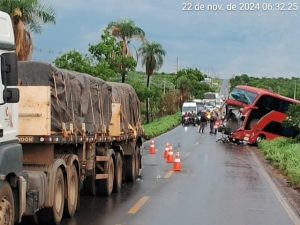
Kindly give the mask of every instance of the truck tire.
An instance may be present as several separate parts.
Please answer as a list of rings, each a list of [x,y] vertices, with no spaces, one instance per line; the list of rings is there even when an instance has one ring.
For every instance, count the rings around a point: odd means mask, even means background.
[[[63,173],[61,169],[62,168],[58,168],[56,174],[54,186],[54,193],[53,206],[49,208],[45,208],[38,212],[38,219],[41,224],[47,224],[51,225],[55,224],[58,225],[61,221],[63,216],[64,208],[64,193],[65,183]]]
[[[123,162],[122,157],[120,153],[116,153],[115,167],[114,182],[113,191],[118,193],[121,192],[122,183],[123,171]]]
[[[65,205],[66,210],[66,214],[68,217],[72,217],[75,213],[77,209],[78,201],[78,192],[79,180],[77,171],[75,165],[73,164],[70,169],[70,177],[68,183],[68,189],[67,200]]]
[[[13,194],[10,185],[7,183],[9,182],[4,182],[4,184],[1,190],[0,191],[0,224],[7,225],[13,225],[14,223],[14,205]]]
[[[96,181],[97,183],[96,178],[95,169],[93,169],[92,174],[86,177],[83,182],[83,194],[88,195],[95,196],[97,194],[96,185]]]
[[[136,178],[139,177],[140,177],[141,173],[140,175],[141,163],[141,152],[139,147],[137,147],[136,150],[136,155],[135,159],[136,157],[135,163],[136,161],[135,166],[135,170]]]
[[[114,181],[114,162],[112,156],[110,156],[109,161],[105,163],[105,173],[109,174],[107,179],[99,180],[97,183],[98,187],[97,189],[99,190],[99,194],[103,196],[107,196],[111,195],[112,191],[113,191]]]
[[[136,178],[136,153],[133,154],[128,156],[125,156],[124,166],[125,174],[125,181],[131,182],[135,182]]]

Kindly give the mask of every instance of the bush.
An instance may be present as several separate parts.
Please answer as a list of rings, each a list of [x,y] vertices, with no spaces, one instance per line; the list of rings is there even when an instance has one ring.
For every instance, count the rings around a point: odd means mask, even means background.
[[[300,185],[300,144],[295,142],[295,140],[283,138],[278,138],[272,141],[264,141],[259,144],[259,147],[265,155],[266,159],[270,161],[275,167],[283,171],[283,173],[289,177],[291,184],[296,185]]]
[[[176,113],[176,114],[163,117],[152,122],[148,124],[144,125],[144,128],[145,138],[150,139],[166,132],[172,129],[177,126],[181,123],[181,118],[180,113]]]

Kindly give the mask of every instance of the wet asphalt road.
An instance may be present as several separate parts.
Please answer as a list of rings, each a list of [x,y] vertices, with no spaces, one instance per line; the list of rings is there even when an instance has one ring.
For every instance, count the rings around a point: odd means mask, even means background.
[[[129,184],[124,185],[122,193],[114,195],[108,198],[103,197],[89,197],[85,196],[81,198],[81,206],[75,217],[63,220],[63,225],[118,225],[180,225],[184,224],[195,225],[286,225],[293,224],[287,213],[269,185],[249,148],[241,146],[220,143],[216,143],[216,136],[209,134],[207,130],[205,134],[199,134],[196,127],[183,128],[181,126],[155,139],[158,153],[153,156],[148,154],[149,143],[144,143],[144,150],[142,178],[133,185]],[[183,166],[183,172],[170,173],[172,166],[165,162],[162,155],[166,142],[172,143],[180,153]]]

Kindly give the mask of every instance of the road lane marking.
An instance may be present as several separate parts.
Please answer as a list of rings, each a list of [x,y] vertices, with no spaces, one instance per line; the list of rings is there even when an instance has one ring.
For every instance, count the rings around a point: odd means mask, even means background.
[[[167,179],[171,177],[174,173],[174,171],[169,171],[165,174],[164,178]]]
[[[285,210],[292,222],[296,225],[300,225],[300,220],[298,216],[295,212],[291,207],[288,202],[286,197],[283,197],[281,193],[276,186],[259,161],[253,152],[251,150],[251,155],[252,155],[256,163],[260,169],[260,174],[264,177],[268,184],[271,189],[282,206]]]
[[[136,214],[143,206],[150,198],[149,196],[145,196],[141,198],[128,212],[128,214]]]

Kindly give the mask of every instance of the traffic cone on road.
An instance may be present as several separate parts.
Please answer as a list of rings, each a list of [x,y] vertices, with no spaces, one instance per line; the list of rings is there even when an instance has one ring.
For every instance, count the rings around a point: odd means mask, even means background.
[[[167,163],[173,163],[174,161],[174,157],[172,147],[171,149],[169,148],[167,159]]]
[[[182,166],[180,158],[180,156],[179,152],[177,152],[175,158],[173,166],[173,171],[181,171],[182,170]]]
[[[149,154],[156,154],[156,150],[154,142],[154,140],[151,140],[151,142],[149,150]]]
[[[169,150],[169,148],[168,144],[167,144],[164,151],[164,159],[167,159]]]

